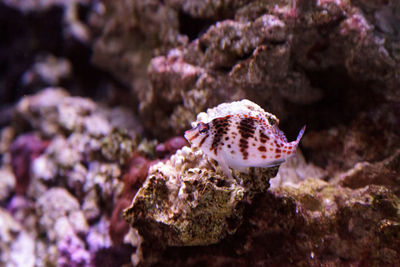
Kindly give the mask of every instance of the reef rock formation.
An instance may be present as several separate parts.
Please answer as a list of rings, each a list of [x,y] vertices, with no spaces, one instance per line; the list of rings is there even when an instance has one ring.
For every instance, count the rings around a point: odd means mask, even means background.
[[[136,0],[116,1],[58,0],[6,0],[0,2],[0,22],[5,30],[0,47],[0,225],[0,262],[28,266],[122,266],[130,263],[134,265],[213,266],[344,266],[397,266],[400,258],[399,156],[400,138],[400,0],[336,0],[260,0]],[[183,148],[183,133],[200,112],[218,104],[247,98],[279,117],[281,128],[292,141],[302,125],[307,124],[307,131],[300,144],[298,154],[276,169],[250,169],[249,174],[233,172],[234,179],[226,179],[217,163],[206,160],[201,151],[194,148]],[[125,214],[132,227],[122,217],[122,211],[130,205],[136,193],[136,199]]]
[[[295,158],[289,158],[277,176],[279,167],[269,168],[250,168],[248,174],[234,171],[234,178],[228,178],[222,171],[218,163],[208,158],[196,145],[179,150],[166,162],[153,165],[145,182],[136,195],[131,206],[123,212],[125,219],[138,230],[143,239],[141,245],[139,263],[145,265],[160,263],[181,266],[205,264],[213,266],[224,265],[286,265],[296,262],[302,262],[306,265],[329,265],[342,263],[339,259],[351,263],[371,262],[376,265],[395,264],[400,254],[399,242],[395,238],[400,232],[400,199],[393,193],[398,190],[396,176],[398,172],[398,153],[383,162],[373,164],[361,164],[351,171],[328,183],[320,179],[328,172],[305,162],[299,151]],[[225,112],[239,112],[232,109],[232,104],[223,104],[198,115],[197,121],[208,121]],[[256,105],[249,105],[249,101],[245,100],[236,104],[250,112],[259,112]],[[268,118],[278,124],[279,120],[274,115],[267,113]],[[394,192],[384,187],[371,184],[387,185],[393,188]],[[270,179],[276,176],[273,180],[274,187],[269,190]],[[290,256],[282,257],[286,251],[290,251]]]
[[[368,186],[364,188],[355,190],[344,188],[311,178],[306,182],[300,183],[298,188],[290,187],[284,187],[256,196],[251,205],[247,205],[243,218],[243,222],[234,235],[229,236],[217,244],[208,246],[182,247],[168,247],[162,250],[155,243],[144,248],[142,264],[145,265],[157,262],[167,266],[197,266],[201,264],[212,266],[230,265],[235,266],[253,266],[258,265],[277,266],[287,266],[299,263],[308,266],[326,266],[347,264],[396,266],[400,253],[398,236],[400,232],[399,199],[387,189],[381,186]]]
[[[110,220],[109,216],[122,193],[124,185],[121,179],[124,169],[124,165],[132,155],[133,150],[137,143],[135,121],[121,111],[116,112],[99,106],[89,99],[71,96],[61,88],[47,88],[39,93],[22,99],[16,107],[13,123],[2,131],[3,166],[1,170],[1,201],[7,204],[7,209],[34,238],[35,253],[34,258],[37,266],[51,265],[68,266],[85,266],[90,265],[98,251],[109,249],[112,245],[108,230]],[[131,251],[132,247],[125,242],[126,247],[114,255],[118,256],[123,250]],[[93,234],[99,226],[102,234]],[[12,169],[15,175],[6,173]],[[19,195],[13,195],[14,191]]]
[[[398,1],[373,1],[373,5],[365,1],[281,1],[191,1],[150,1],[109,2],[105,4],[106,16],[103,20],[97,20],[94,26],[103,29],[95,42],[93,59],[96,64],[108,70],[131,87],[140,104],[140,112],[146,128],[158,136],[169,136],[181,133],[189,122],[194,120],[196,114],[209,107],[225,102],[246,98],[265,106],[284,121],[294,122],[288,114],[301,110],[301,116],[306,116],[313,110],[312,120],[324,120],[329,113],[340,112],[347,103],[343,99],[353,95],[376,95],[379,101],[391,100],[398,101],[399,73],[399,5]],[[363,101],[347,106],[356,109],[364,108]],[[332,98],[342,103],[332,108],[329,104]],[[321,100],[328,105],[319,105]],[[361,96],[361,100],[369,101]]]
[[[269,179],[275,176],[278,168],[262,169],[254,169],[248,174],[240,173],[238,180],[227,180],[219,166],[212,165],[200,149],[185,147],[174,155],[165,163],[160,163],[151,167],[147,180],[136,195],[131,207],[124,211],[124,216],[131,224],[138,229],[140,234],[149,242],[153,240],[163,246],[184,246],[207,245],[216,243],[225,237],[228,233],[233,234],[240,225],[243,218],[243,203],[251,200],[254,194],[267,191],[269,184]]]

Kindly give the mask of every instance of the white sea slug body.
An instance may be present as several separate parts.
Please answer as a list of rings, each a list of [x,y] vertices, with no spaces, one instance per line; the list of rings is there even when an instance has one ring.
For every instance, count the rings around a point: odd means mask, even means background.
[[[305,125],[300,131],[295,141],[288,142],[284,134],[278,127],[279,120],[271,114],[267,113],[255,104],[247,100],[237,102],[233,102],[232,108],[243,103],[248,105],[250,103],[256,107],[249,110],[245,108],[239,108],[237,114],[234,110],[228,111],[224,110],[220,115],[214,114],[208,122],[199,122],[192,129],[185,132],[185,138],[190,142],[196,144],[208,157],[217,161],[222,168],[226,176],[232,177],[229,167],[241,171],[248,167],[270,167],[278,165],[282,163],[289,157],[295,154],[299,142],[305,130]]]

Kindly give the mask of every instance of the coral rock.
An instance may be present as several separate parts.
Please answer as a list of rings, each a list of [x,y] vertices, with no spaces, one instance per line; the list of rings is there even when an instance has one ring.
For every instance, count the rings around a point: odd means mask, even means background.
[[[48,261],[68,264],[73,257],[78,255],[83,258],[75,260],[84,261],[87,257],[87,253],[84,243],[80,236],[86,236],[88,229],[88,224],[80,207],[79,202],[69,193],[65,189],[54,187],[43,194],[36,202],[36,213],[38,217],[38,234],[42,237],[36,242],[46,251],[51,251],[55,250],[56,253],[51,253],[45,256]],[[41,261],[46,259],[37,259]]]
[[[33,238],[28,234],[25,230],[6,210],[0,208],[0,262],[5,265],[10,266],[24,266],[28,267],[35,266],[35,246]]]
[[[44,232],[50,241],[54,241],[59,240],[66,235],[75,233],[78,234],[86,234],[88,230],[88,226],[85,218],[80,210],[79,202],[69,193],[64,188],[53,188],[49,190],[39,198],[36,204],[36,211],[39,216],[39,229]],[[63,225],[66,228],[55,227]]]
[[[351,188],[355,189],[364,187],[371,184],[380,185],[384,185],[391,189],[399,198],[400,196],[400,150],[397,150],[393,155],[386,159],[380,162],[374,163],[364,162],[358,163],[351,169],[345,173],[340,176],[339,181],[342,186]]]
[[[336,266],[350,263],[381,266],[382,265],[397,266],[400,253],[400,243],[398,237],[400,233],[399,200],[395,195],[385,188],[380,186],[369,186],[355,190],[335,186],[317,179],[309,179],[301,184],[300,188],[284,187],[263,194],[258,195],[252,200],[257,203],[247,208],[243,222],[235,234],[212,246],[198,247],[168,247],[160,254],[143,254],[142,264],[160,263],[164,265],[185,266],[196,266],[205,264],[211,266],[291,266],[295,262],[300,262],[306,266]],[[153,243],[147,248],[158,250],[157,246]]]
[[[234,233],[241,223],[243,213],[242,204],[245,200],[250,200],[253,193],[265,191],[269,186],[268,179],[276,175],[277,168],[261,169],[254,169],[248,174],[240,174],[241,181],[229,180],[224,176],[219,168],[212,165],[201,151],[196,148],[183,147],[165,163],[159,163],[151,167],[148,178],[135,197],[132,206],[124,211],[124,217],[132,226],[136,227],[144,238],[150,240],[155,240],[163,245],[183,246],[204,245],[216,243],[222,239],[229,233]]]

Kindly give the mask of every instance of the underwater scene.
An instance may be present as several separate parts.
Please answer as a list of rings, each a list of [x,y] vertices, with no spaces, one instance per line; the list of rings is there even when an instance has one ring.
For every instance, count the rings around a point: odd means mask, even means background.
[[[0,266],[10,267],[191,266],[400,266],[400,1],[396,0],[125,0],[2,0],[0,7]]]

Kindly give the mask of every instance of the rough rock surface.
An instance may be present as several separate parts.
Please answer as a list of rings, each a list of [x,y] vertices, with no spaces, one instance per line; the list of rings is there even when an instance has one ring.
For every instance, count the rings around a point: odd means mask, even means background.
[[[148,242],[157,241],[162,246],[189,246],[214,244],[223,239],[228,233],[233,234],[240,225],[243,218],[243,203],[251,200],[255,193],[266,192],[269,186],[269,179],[275,176],[278,168],[260,169],[253,169],[247,174],[239,174],[235,172],[238,178],[231,180],[227,180],[220,168],[212,165],[202,151],[197,148],[184,147],[175,154],[165,163],[160,163],[151,167],[146,181],[136,195],[131,207],[124,211],[124,216],[139,232]]]
[[[379,186],[369,186],[362,189],[354,190],[330,185],[320,180],[310,179],[298,188],[284,187],[265,194],[260,194],[253,200],[255,204],[247,207],[242,225],[235,234],[215,245],[177,248],[172,247],[152,253],[145,254],[147,263],[152,262],[158,262],[166,266],[196,266],[203,264],[214,266],[228,265],[237,266],[255,266],[259,265],[276,266],[287,266],[295,264],[301,264],[306,266],[359,265],[383,265],[396,266],[400,255],[398,235],[400,230],[399,223],[399,199],[386,188]]]
[[[400,2],[396,0],[322,0],[222,1],[218,0],[68,1],[5,0],[0,3],[0,22],[4,29],[0,43],[0,172],[1,260],[25,266],[91,266],[158,265],[188,266],[192,265],[273,266],[301,265],[308,266],[397,266],[399,257],[399,213],[400,79]],[[202,156],[188,157],[199,152],[185,149],[170,157],[183,142],[164,142],[183,133],[200,112],[218,104],[248,98],[279,117],[281,128],[291,140],[303,124],[308,125],[298,155],[281,166],[269,189],[265,179],[250,173],[264,193],[244,195],[237,209],[225,204],[227,213],[221,214],[208,202],[207,195],[183,192],[199,174],[187,172],[197,160],[203,162]],[[150,203],[149,185],[179,193],[170,199],[185,199],[192,205],[164,202],[152,207],[155,213],[144,212],[138,221],[141,236],[123,220],[120,212],[129,205],[148,174],[149,165],[163,161],[152,168],[148,180],[138,196],[142,203]],[[218,217],[232,232],[215,228],[204,236],[188,234],[188,228],[179,223],[201,208],[196,201],[197,197],[219,215],[215,216],[203,209],[214,225]],[[79,214],[82,229],[72,227],[69,219],[55,208],[57,202],[39,205],[39,199],[58,198],[54,191],[74,206],[74,214]],[[205,193],[220,192],[223,197],[234,193],[233,189],[246,186],[237,181],[206,179],[196,185],[205,185]],[[201,168],[214,177],[222,177],[217,163],[207,161]],[[20,160],[12,156],[11,148],[20,138],[33,147],[19,150]],[[58,231],[52,223],[39,223],[38,211],[46,213],[46,218],[61,218]],[[226,218],[227,214],[240,215],[240,223]],[[54,234],[61,229],[72,229],[67,236]],[[163,186],[166,176],[176,177],[173,183]],[[62,86],[67,90],[46,90],[47,86]],[[99,99],[116,108],[106,108],[99,104]],[[151,242],[156,234],[161,242]],[[139,113],[140,122],[131,115]],[[45,89],[41,94],[25,96]],[[184,230],[178,234],[174,225]],[[152,222],[147,230],[144,222]]]
[[[345,187],[354,188],[361,188],[368,185],[372,184],[379,185],[383,185],[390,189],[398,196],[400,196],[400,152],[398,149],[394,154],[387,158],[382,161],[376,163],[362,162],[356,164],[353,168],[346,172],[338,176],[338,180],[340,185]]]
[[[208,107],[224,102],[245,98],[255,101],[285,121],[293,122],[288,115],[301,109],[300,116],[306,116],[309,111],[315,110],[307,119],[322,120],[332,112],[340,112],[341,103],[335,107],[329,105],[331,99],[339,99],[352,96],[345,90],[350,87],[355,94],[367,91],[387,100],[398,101],[399,71],[398,41],[399,4],[395,1],[386,1],[369,4],[365,1],[319,1],[315,2],[301,1],[197,1],[188,0],[184,1],[165,1],[162,5],[157,1],[129,1],[122,3],[106,3],[105,8],[107,17],[94,26],[105,28],[95,43],[94,62],[110,71],[130,85],[140,102],[140,111],[147,128],[158,136],[180,133],[196,114]],[[339,91],[333,93],[330,81],[335,82]],[[364,108],[363,101],[353,107],[358,110]],[[110,58],[114,59],[110,65]]]
[[[312,164],[306,163],[299,151],[295,157],[288,159],[278,172],[279,167],[263,169],[251,168],[248,174],[234,171],[235,178],[229,179],[222,174],[218,163],[208,159],[196,146],[192,145],[176,152],[167,162],[151,166],[147,179],[136,195],[131,206],[123,212],[126,220],[137,229],[143,240],[140,246],[141,257],[138,262],[143,265],[159,264],[183,266],[205,264],[214,266],[225,265],[289,265],[296,261],[306,265],[334,265],[346,262],[352,264],[369,262],[375,265],[395,265],[400,254],[399,242],[395,241],[400,231],[400,200],[396,194],[398,187],[398,152],[389,158],[376,164],[360,163],[351,170],[328,183],[322,180],[328,173]],[[232,112],[232,104],[244,109],[240,113],[259,112],[251,102],[245,100],[217,106],[197,115],[197,121],[207,122],[216,116]],[[266,112],[268,119],[278,123],[279,119]],[[272,189],[268,191],[270,179],[275,176]],[[286,251],[290,251],[290,256],[282,257]],[[389,189],[376,185],[387,185]],[[382,238],[383,233],[390,237]]]
[[[83,213],[80,209],[80,205],[77,199],[64,189],[56,187],[46,191],[42,196],[37,198],[36,205],[36,213],[38,217],[38,233],[41,237],[36,246],[46,251],[54,251],[59,253],[45,254],[36,258],[36,265],[48,264],[56,262],[60,263],[65,252],[68,248],[68,243],[74,243],[70,253],[75,253],[75,260],[72,256],[70,261],[60,265],[65,267],[69,263],[76,266],[89,264],[90,260],[89,252],[85,248],[85,242],[78,236],[86,236],[88,231],[88,223]],[[81,251],[76,252],[78,246]],[[78,253],[81,257],[77,258]]]
[[[35,253],[34,258],[36,266],[56,265],[61,266],[87,266],[91,264],[99,251],[106,250],[113,246],[108,231],[111,213],[122,192],[124,184],[121,178],[124,168],[137,144],[134,118],[126,121],[127,116],[120,110],[116,112],[99,106],[89,99],[71,96],[62,88],[48,88],[35,95],[25,97],[17,105],[12,126],[3,130],[3,141],[8,141],[7,136],[16,140],[9,146],[2,144],[4,154],[2,172],[2,201],[13,216],[34,238]],[[124,249],[115,253],[116,257],[134,249],[129,245]],[[6,171],[12,166],[16,177]],[[22,169],[28,178],[19,178]],[[97,235],[93,234],[100,227],[103,232]],[[43,148],[40,137],[45,140],[47,145]],[[18,179],[23,179],[23,184],[19,185]],[[17,189],[23,186],[23,190]],[[13,195],[13,191],[19,194]]]

